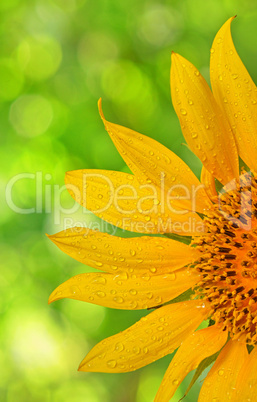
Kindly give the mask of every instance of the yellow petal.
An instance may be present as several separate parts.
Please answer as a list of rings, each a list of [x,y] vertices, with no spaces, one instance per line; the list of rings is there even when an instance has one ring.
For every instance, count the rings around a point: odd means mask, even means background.
[[[257,347],[255,346],[252,352],[247,357],[239,373],[236,387],[239,391],[238,392],[237,398],[234,402],[249,402],[247,401],[256,402],[257,400],[257,375],[256,377],[257,369]]]
[[[220,108],[216,103],[209,87],[204,79],[196,68],[189,62],[180,55],[173,53],[172,56],[171,79],[171,91],[174,108],[178,116],[184,136],[189,146],[192,150],[201,160],[206,169],[222,183],[226,184],[230,181],[239,176],[238,157],[234,138],[228,123],[224,117]]]
[[[155,275],[150,272],[139,274],[132,274],[122,271],[118,271],[115,275],[107,273],[89,273],[77,275],[60,285],[51,295],[49,299],[49,303],[59,299],[68,298],[84,301],[112,308],[121,309],[144,309],[159,306],[178,296],[196,284],[200,276],[193,273],[188,269],[183,268],[174,272],[161,275]]]
[[[107,272],[114,273],[119,269],[125,270],[130,273],[149,273],[164,274],[169,273],[177,269],[194,262],[199,256],[199,252],[194,248],[186,245],[180,242],[162,237],[145,237],[123,238],[92,230],[85,228],[72,228],[60,232],[49,237],[63,252],[82,263]]]
[[[179,385],[189,372],[197,368],[201,361],[219,351],[224,345],[227,339],[227,332],[223,331],[219,328],[215,326],[212,326],[193,333],[184,341],[176,353],[166,372],[155,399],[155,402],[168,402],[175,392]]]
[[[217,193],[215,183],[215,179],[213,175],[203,166],[202,168],[201,175],[201,183],[204,184],[206,193],[207,193],[210,199],[217,197]]]
[[[101,98],[99,101],[99,110],[106,129],[119,152],[128,166],[135,175],[140,184],[150,184],[165,191],[165,195],[170,194],[173,198],[169,200],[171,204],[182,209],[187,209],[200,212],[204,212],[205,209],[211,206],[202,185],[187,165],[176,155],[164,146],[153,139],[145,136],[127,128],[107,121],[104,116],[101,107]]]
[[[183,341],[189,334],[193,332],[206,317],[208,313],[208,308],[203,305],[201,301],[192,301],[172,304],[162,307],[152,312],[148,315],[126,330],[121,332],[102,341],[91,350],[80,365],[79,370],[83,371],[100,372],[127,372],[135,370],[161,358],[166,355],[173,352]]]
[[[226,401],[235,401],[239,402],[236,396],[236,383],[239,372],[247,356],[247,351],[246,344],[237,340],[230,340],[221,352],[207,376],[201,389],[200,395],[198,400],[201,402]]]
[[[195,213],[184,210],[171,204],[164,191],[160,191],[151,183],[140,184],[133,175],[120,172],[97,170],[78,170],[76,171],[67,172],[65,179],[67,188],[71,196],[79,203],[99,217],[125,230],[140,233],[170,233],[185,234],[189,236],[194,235],[200,235],[203,231],[203,224],[201,218]]]
[[[211,81],[214,97],[225,112],[228,120],[234,132],[240,156],[251,169],[256,172],[257,148],[257,89],[236,51],[231,35],[230,26],[234,17],[228,20],[222,27],[215,37],[211,51]]]

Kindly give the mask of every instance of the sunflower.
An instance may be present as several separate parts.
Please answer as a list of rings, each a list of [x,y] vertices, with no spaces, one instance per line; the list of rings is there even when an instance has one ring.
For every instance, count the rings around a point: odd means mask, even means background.
[[[231,18],[221,28],[212,43],[210,68],[212,92],[198,70],[180,55],[172,53],[171,82],[171,96],[187,144],[203,163],[200,182],[180,158],[155,140],[106,120],[99,101],[100,114],[109,135],[132,173],[97,170],[79,170],[66,173],[66,187],[74,199],[101,218],[118,227],[146,235],[128,238],[122,238],[86,228],[72,228],[48,237],[63,251],[77,260],[102,271],[77,275],[61,285],[50,295],[49,303],[66,297],[118,309],[154,309],[127,330],[101,341],[91,350],[79,366],[79,371],[119,373],[133,371],[177,350],[168,368],[155,398],[156,402],[169,401],[184,378],[192,370],[197,369],[196,373],[214,362],[202,386],[198,401],[257,401],[257,255],[257,112],[257,90],[235,49],[230,33]],[[198,329],[203,320],[209,320],[209,325]],[[239,170],[239,158],[242,166]]]

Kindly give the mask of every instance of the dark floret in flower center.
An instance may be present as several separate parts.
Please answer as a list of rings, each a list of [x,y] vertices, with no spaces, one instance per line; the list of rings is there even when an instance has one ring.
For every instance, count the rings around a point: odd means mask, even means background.
[[[198,250],[203,254],[194,267],[202,276],[196,287],[196,294],[209,302],[212,308],[210,317],[217,323],[223,325],[223,330],[228,329],[232,338],[244,335],[247,343],[254,345],[257,343],[257,177],[249,174],[245,173],[240,176],[240,184],[232,183],[226,187],[225,191],[218,196],[213,206],[204,219],[206,230],[206,234],[194,241]]]

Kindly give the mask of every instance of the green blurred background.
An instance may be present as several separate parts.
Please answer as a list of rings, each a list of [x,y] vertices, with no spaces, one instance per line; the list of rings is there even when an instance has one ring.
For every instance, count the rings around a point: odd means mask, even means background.
[[[74,212],[73,202],[63,187],[65,171],[83,168],[99,168],[127,171],[125,165],[105,131],[97,112],[97,100],[102,95],[104,112],[109,119],[155,138],[181,156],[199,176],[200,163],[185,146],[178,122],[171,105],[169,85],[170,53],[173,49],[191,60],[208,80],[209,70],[209,50],[216,32],[229,16],[239,14],[233,25],[233,34],[236,45],[253,78],[257,81],[256,58],[257,13],[255,1],[215,0],[180,0],[174,1],[114,0],[0,0],[0,119],[1,137],[0,155],[2,196],[0,214],[1,229],[0,296],[0,400],[11,402],[47,401],[60,402],[152,402],[171,356],[133,373],[115,375],[76,372],[78,365],[90,348],[103,338],[126,328],[140,318],[145,312],[111,310],[77,301],[63,300],[47,306],[48,296],[56,286],[72,276],[90,269],[78,263],[57,249],[45,236],[45,232],[52,234],[77,221],[87,223],[94,222],[94,217],[78,209]],[[11,178],[21,178],[13,184],[11,201],[21,209],[35,208],[33,213],[16,213],[10,203],[10,182]],[[185,401],[196,401],[200,385],[199,380]],[[182,397],[191,377],[189,375],[176,394],[175,401]],[[9,188],[6,203],[4,190],[9,182]],[[64,211],[58,215],[58,201]],[[26,178],[17,175],[23,173],[31,174]]]

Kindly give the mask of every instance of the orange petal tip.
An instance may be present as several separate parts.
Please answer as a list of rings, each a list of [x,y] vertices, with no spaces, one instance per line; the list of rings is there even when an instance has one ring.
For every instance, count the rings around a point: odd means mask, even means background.
[[[178,57],[178,53],[177,53],[173,51],[171,53],[171,59],[174,59],[177,55]]]
[[[55,243],[56,241],[56,239],[55,235],[50,235],[46,234],[46,235],[51,241]]]
[[[98,108],[100,116],[103,121],[105,121],[105,119],[102,109],[102,98],[99,98],[98,103]]]
[[[49,297],[48,302],[48,304],[50,304],[56,300],[54,298],[52,293]]]
[[[59,290],[58,286],[50,295],[48,300],[48,304],[50,304],[55,301],[59,300],[63,298],[65,298],[65,296],[63,296]]]
[[[89,371],[85,369],[85,360],[84,358],[80,364],[79,363],[78,371]]]

